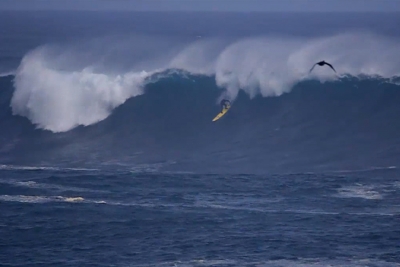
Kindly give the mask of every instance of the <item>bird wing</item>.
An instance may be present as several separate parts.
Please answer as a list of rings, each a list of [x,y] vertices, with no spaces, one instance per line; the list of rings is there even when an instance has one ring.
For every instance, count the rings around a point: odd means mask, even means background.
[[[310,70],[309,73],[311,73],[311,72],[317,64],[316,62]]]
[[[324,63],[329,66],[336,72],[336,71],[332,65],[328,63]]]

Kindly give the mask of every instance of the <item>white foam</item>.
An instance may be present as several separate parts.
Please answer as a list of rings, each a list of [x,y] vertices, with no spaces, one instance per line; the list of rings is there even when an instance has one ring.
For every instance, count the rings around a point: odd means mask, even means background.
[[[215,70],[217,85],[227,88],[224,97],[235,98],[239,90],[244,90],[252,97],[259,93],[265,96],[277,96],[290,91],[294,83],[306,79],[317,79],[323,82],[336,79],[345,74],[356,76],[363,75],[384,77],[389,79],[395,76],[399,76],[400,62],[395,56],[400,52],[399,40],[368,33],[348,33],[339,35],[309,39],[290,37],[262,37],[239,40],[227,46],[220,52],[215,64]],[[325,60],[333,64],[339,74],[337,76],[330,68],[317,66],[310,75],[309,71],[314,63],[321,60]],[[178,67],[196,72],[195,63],[181,61]],[[197,48],[191,47],[186,56],[189,57]],[[200,44],[197,49],[204,52],[204,45]],[[204,64],[200,64],[198,73],[202,73]],[[185,54],[181,53],[178,58],[185,58]],[[210,45],[205,48],[210,49]],[[176,61],[174,66],[178,66]]]
[[[151,203],[122,202],[120,201],[107,200],[97,199],[91,199],[85,198],[81,196],[47,196],[25,195],[0,195],[0,201],[7,202],[12,202],[29,203],[40,204],[54,202],[69,202],[74,203],[97,204],[103,204],[115,206],[130,206],[150,208],[161,207],[176,207],[176,205],[159,205]]]
[[[370,185],[362,185],[358,184],[353,186],[349,186],[338,189],[338,196],[344,198],[362,198],[366,199],[375,200],[381,199],[383,198],[382,194],[378,192],[374,186]]]
[[[27,117],[35,124],[41,128],[57,132],[67,131],[79,125],[86,126],[95,123],[104,119],[110,114],[113,109],[123,103],[129,98],[143,93],[141,84],[150,73],[144,72],[129,72],[118,75],[114,75],[106,73],[98,73],[94,71],[89,67],[81,70],[69,71],[67,72],[47,65],[47,52],[40,49],[32,52],[25,56],[17,72],[15,83],[17,89],[14,94],[11,102],[13,113]]]
[[[85,202],[85,198],[78,196],[74,197],[54,196],[38,196],[18,195],[0,195],[0,201],[9,202],[31,203],[36,203],[38,204],[50,202]]]
[[[289,92],[292,86],[301,77],[294,72],[297,64],[289,65],[288,58],[295,49],[301,45],[301,40],[293,39],[288,40],[284,39],[264,38],[253,38],[234,43],[226,48],[220,55],[216,64],[216,81],[219,86],[226,88],[227,92],[225,96],[231,99],[235,98],[239,90],[244,90],[252,97],[260,93],[264,96],[279,96],[285,92]]]
[[[84,198],[80,197],[57,197],[61,200],[68,202],[79,202],[84,201]]]

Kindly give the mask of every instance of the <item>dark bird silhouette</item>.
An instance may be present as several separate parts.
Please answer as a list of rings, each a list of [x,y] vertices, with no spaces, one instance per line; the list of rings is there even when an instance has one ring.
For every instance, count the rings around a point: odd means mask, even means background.
[[[310,69],[309,73],[311,73],[311,72],[314,68],[316,65],[322,66],[327,65],[336,72],[336,71],[332,65],[328,63],[323,60],[323,61],[318,62],[314,64],[312,68]]]

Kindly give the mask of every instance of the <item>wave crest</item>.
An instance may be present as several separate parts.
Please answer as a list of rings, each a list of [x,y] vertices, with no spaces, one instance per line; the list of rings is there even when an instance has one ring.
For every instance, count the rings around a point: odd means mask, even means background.
[[[51,67],[47,64],[48,58],[45,49],[38,49],[25,56],[17,72],[15,83],[16,89],[11,102],[12,109],[14,114],[25,116],[41,128],[57,132],[67,131],[79,125],[87,126],[102,120],[109,116],[113,109],[123,103],[129,98],[143,93],[142,83],[150,74],[144,71],[140,72],[129,72],[117,75],[105,73],[97,73],[89,67],[80,70],[70,71],[65,71]]]
[[[105,50],[93,50],[89,58],[81,55],[85,54],[74,45],[74,49],[57,50],[47,47],[43,47],[33,50],[24,57],[17,71],[15,81],[15,90],[11,104],[14,114],[27,117],[40,128],[56,132],[67,131],[81,125],[87,126],[107,118],[116,107],[124,103],[127,99],[144,93],[145,81],[155,73],[172,68],[182,69],[193,74],[213,75],[218,86],[224,89],[220,97],[226,97],[234,100],[241,89],[252,97],[258,94],[265,96],[278,96],[291,91],[294,84],[305,79],[316,79],[322,82],[336,79],[342,75],[347,74],[354,76],[364,75],[378,75],[387,79],[400,74],[400,60],[396,58],[400,51],[399,40],[392,39],[367,33],[348,33],[339,35],[310,39],[291,37],[261,37],[230,41],[214,39],[198,41],[185,45],[159,40],[156,44],[154,39],[128,39],[123,42],[127,58],[130,54],[127,49],[130,42],[135,42],[135,52],[145,50],[150,59],[133,59],[132,67],[122,71],[117,64],[122,60],[125,68],[129,59],[123,59],[124,52],[119,51],[109,68],[103,59],[113,60],[109,51],[106,57],[102,54]],[[329,68],[315,68],[310,76],[308,72],[312,65],[319,60],[325,60],[333,64],[340,75],[335,75]],[[103,49],[108,45],[102,44]]]

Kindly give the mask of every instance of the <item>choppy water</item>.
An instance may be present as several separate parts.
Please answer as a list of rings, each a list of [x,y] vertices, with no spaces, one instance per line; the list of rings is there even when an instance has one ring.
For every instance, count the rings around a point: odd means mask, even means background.
[[[398,229],[400,216],[400,186],[397,169],[378,170],[324,174],[311,173],[279,175],[206,175],[162,173],[146,173],[130,171],[101,172],[94,170],[15,169],[4,166],[1,175],[0,186],[2,255],[0,261],[3,265],[18,266],[400,266],[400,233]]]

